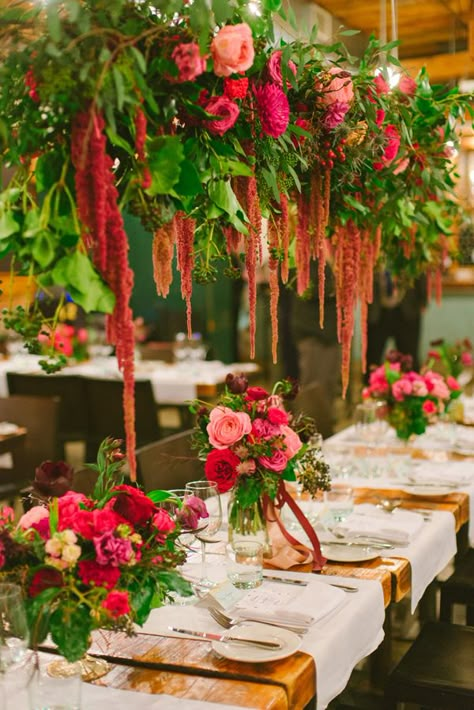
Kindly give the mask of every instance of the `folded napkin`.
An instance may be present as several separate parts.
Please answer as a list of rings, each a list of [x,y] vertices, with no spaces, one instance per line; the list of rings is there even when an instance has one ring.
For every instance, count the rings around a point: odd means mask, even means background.
[[[453,462],[455,461],[445,462],[420,461],[413,465],[410,474],[409,481],[421,484],[432,483],[437,485],[450,484],[456,485],[469,484],[474,481],[474,467],[472,463],[463,461]]]
[[[409,543],[423,527],[424,521],[421,515],[409,511],[397,509],[391,513],[387,513],[370,504],[357,505],[352,514],[334,528],[337,533],[341,533],[348,537],[363,536],[390,542],[396,545]]]
[[[0,422],[0,435],[6,435],[13,434],[17,432],[19,427],[15,424],[9,422],[3,421],[5,422]]]
[[[313,556],[309,548],[301,543],[297,545],[291,545],[286,539],[276,523],[268,523],[268,529],[272,550],[272,557],[264,559],[264,568],[287,570],[291,569],[299,571],[311,571]]]

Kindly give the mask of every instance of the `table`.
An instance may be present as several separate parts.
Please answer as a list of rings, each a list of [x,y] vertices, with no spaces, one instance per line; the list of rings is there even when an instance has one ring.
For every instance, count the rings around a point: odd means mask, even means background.
[[[10,453],[17,450],[23,446],[25,441],[25,438],[27,434],[27,429],[23,427],[18,427],[17,431],[13,433],[9,434],[0,435],[0,455],[7,453]]]

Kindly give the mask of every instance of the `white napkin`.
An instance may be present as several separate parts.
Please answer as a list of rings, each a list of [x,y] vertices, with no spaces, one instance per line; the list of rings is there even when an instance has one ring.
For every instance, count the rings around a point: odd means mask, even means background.
[[[390,513],[385,512],[370,504],[361,504],[356,507],[353,513],[340,523],[335,529],[338,533],[342,533],[348,537],[365,535],[372,538],[389,541],[395,544],[405,544],[411,542],[423,526],[423,517],[419,514],[404,510],[397,509]]]
[[[445,484],[469,484],[474,478],[474,465],[472,462],[462,461],[441,462],[421,461],[412,465],[410,473],[410,481],[422,484],[431,483],[442,485]]]
[[[6,435],[13,434],[17,432],[19,428],[18,425],[5,421],[4,422],[0,422],[0,435]]]

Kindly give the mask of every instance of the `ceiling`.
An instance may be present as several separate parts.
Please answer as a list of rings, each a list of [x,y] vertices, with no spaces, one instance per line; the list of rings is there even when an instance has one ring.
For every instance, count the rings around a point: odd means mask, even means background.
[[[472,30],[474,19],[474,0],[395,0],[398,20],[399,57],[405,65],[414,70],[433,57],[442,57],[439,61],[435,60],[434,69],[443,79],[473,76],[473,62],[469,52],[470,21]],[[317,4],[328,11],[337,18],[348,28],[358,29],[369,35],[373,33],[380,37],[381,0],[317,0]],[[387,0],[386,5],[388,40],[392,39],[391,2]]]

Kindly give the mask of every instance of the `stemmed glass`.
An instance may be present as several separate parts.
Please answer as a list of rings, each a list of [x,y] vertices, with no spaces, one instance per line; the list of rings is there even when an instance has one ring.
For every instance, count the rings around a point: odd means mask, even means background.
[[[26,658],[29,640],[29,634],[26,616],[22,598],[21,589],[18,585],[10,584],[0,584],[0,680],[1,684],[0,701],[2,707],[6,707],[6,688],[7,672],[19,669]]]
[[[203,518],[200,522],[205,526],[194,533],[195,537],[201,542],[201,574],[200,585],[214,586],[213,582],[207,578],[206,555],[206,543],[211,543],[220,542],[215,537],[222,524],[222,508],[220,496],[216,483],[207,481],[199,480],[201,481],[193,481],[186,484],[186,491],[189,495],[193,495],[204,501],[209,515],[208,518]]]

